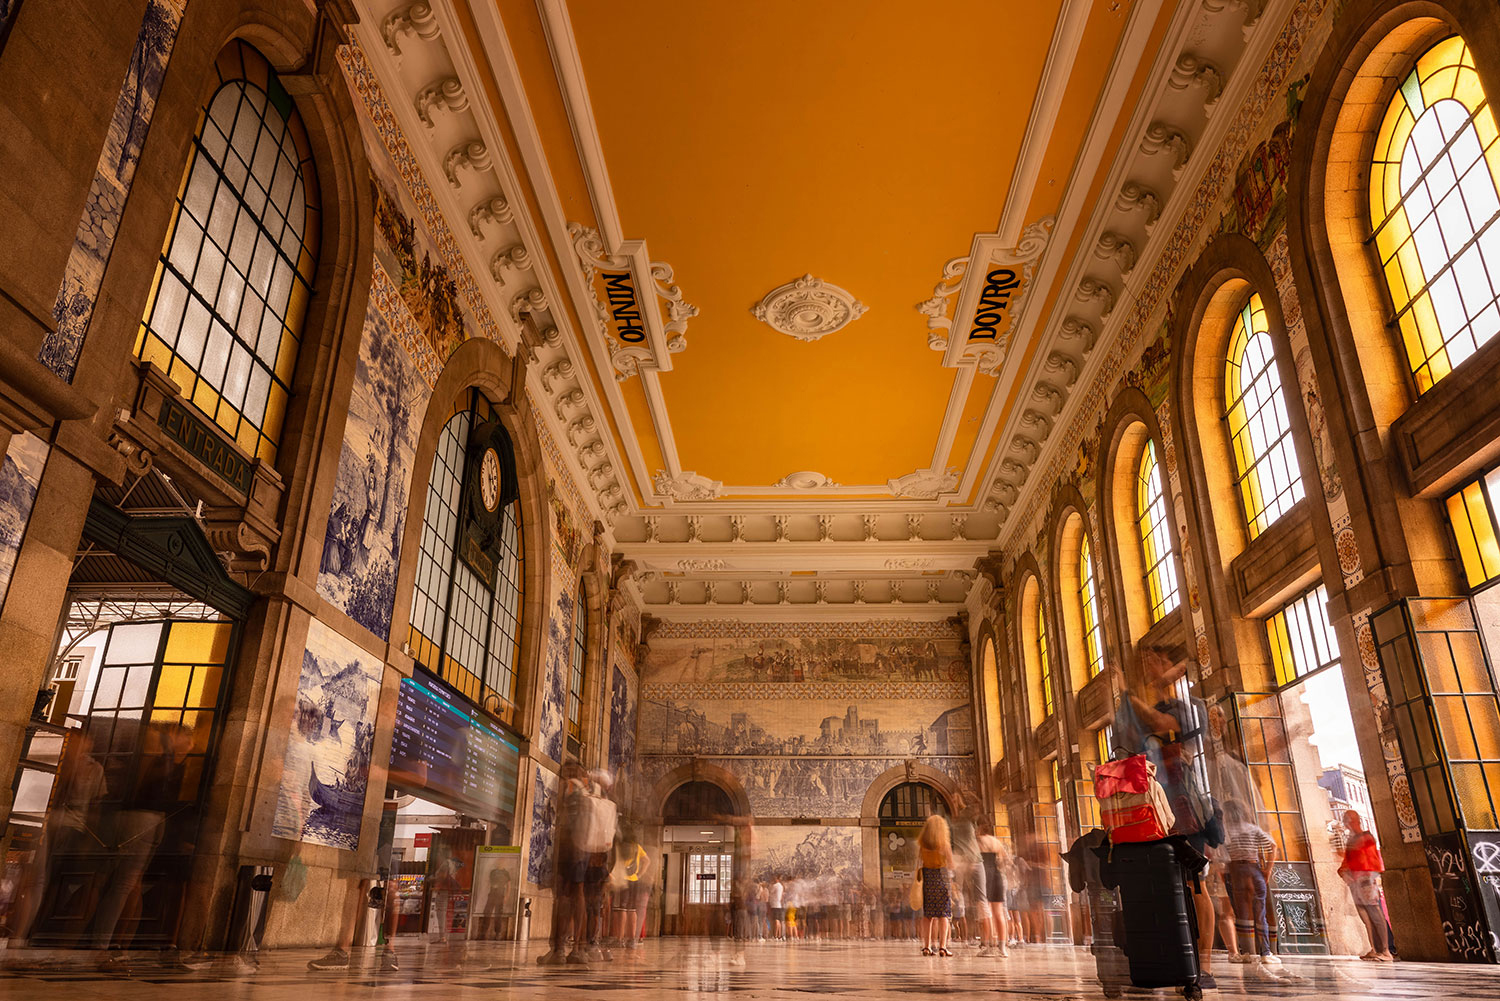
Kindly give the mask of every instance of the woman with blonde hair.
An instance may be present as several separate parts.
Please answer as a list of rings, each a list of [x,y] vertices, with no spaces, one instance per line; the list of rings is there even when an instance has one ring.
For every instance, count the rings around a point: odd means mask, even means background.
[[[952,953],[947,949],[952,908],[949,886],[949,869],[952,864],[951,838],[947,821],[941,815],[933,814],[928,817],[918,840],[921,868],[919,875],[923,887],[922,955],[951,957]]]

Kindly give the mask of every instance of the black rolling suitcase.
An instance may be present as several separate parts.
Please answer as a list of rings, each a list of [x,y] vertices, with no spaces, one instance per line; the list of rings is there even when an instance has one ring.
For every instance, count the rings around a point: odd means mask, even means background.
[[[1121,939],[1118,927],[1120,917],[1117,892],[1104,886],[1100,874],[1099,848],[1108,844],[1107,834],[1103,830],[1095,829],[1078,838],[1062,857],[1067,862],[1070,887],[1074,892],[1086,895],[1090,912],[1092,936],[1090,952],[1095,956],[1097,976],[1105,998],[1119,998],[1130,981],[1126,958],[1118,943]]]
[[[1187,882],[1196,878],[1204,859],[1178,838],[1101,847],[1100,878],[1105,886],[1118,889],[1124,952],[1127,958],[1131,983],[1140,988],[1180,988],[1185,1000],[1196,1001],[1202,996],[1196,947],[1196,915]]]

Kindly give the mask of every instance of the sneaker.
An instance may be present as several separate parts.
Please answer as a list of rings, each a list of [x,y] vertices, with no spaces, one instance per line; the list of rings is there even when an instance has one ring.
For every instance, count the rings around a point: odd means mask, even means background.
[[[991,948],[987,945],[985,945],[980,947],[976,954],[976,958],[983,958],[991,955]]]
[[[310,961],[306,967],[311,971],[321,971],[347,969],[350,963],[350,957],[347,951],[335,948],[323,957]]]
[[[747,964],[744,955],[740,954],[732,957],[728,960],[728,965],[738,967],[743,967]]]
[[[538,956],[536,961],[538,966],[551,966],[562,965],[566,962],[564,956],[556,950],[552,950]]]
[[[1279,966],[1283,965],[1282,961],[1277,955],[1268,953],[1260,955],[1260,960],[1263,964],[1273,966]]]
[[[1239,953],[1229,956],[1228,961],[1233,964],[1248,964],[1252,962],[1252,955],[1244,953]]]
[[[1217,990],[1218,986],[1214,977],[1210,974],[1204,973],[1199,976],[1198,981],[1198,985],[1201,990]]]
[[[565,961],[567,965],[588,967],[588,960],[583,954],[575,950],[568,955]]]
[[[387,972],[391,972],[400,971],[399,962],[397,954],[395,950],[388,946],[382,952],[380,962],[380,970]]]

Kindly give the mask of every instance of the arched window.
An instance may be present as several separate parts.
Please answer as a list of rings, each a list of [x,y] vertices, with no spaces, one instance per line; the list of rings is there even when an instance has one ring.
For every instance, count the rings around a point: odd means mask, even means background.
[[[1097,676],[1102,668],[1103,657],[1102,634],[1095,576],[1087,527],[1082,530],[1079,557],[1079,571],[1080,583],[1079,594],[1082,611],[1088,674],[1090,678]]]
[[[203,110],[136,344],[135,355],[160,366],[194,406],[226,432],[248,454],[274,463],[289,396],[316,264],[319,235],[318,189],[307,136],[291,99],[267,61],[249,45],[235,41],[222,52],[214,65],[219,84]]]
[[[1500,178],[1500,149],[1496,125],[1468,48],[1460,36],[1452,36],[1426,51],[1393,95],[1377,136],[1371,166],[1370,208],[1376,245],[1418,394],[1428,390],[1500,330]]]
[[[1004,711],[1000,691],[1003,681],[1000,677],[995,643],[992,638],[985,637],[981,660],[981,675],[985,697],[986,718],[990,757],[995,762],[1003,760],[1005,755],[1004,738]]]
[[[1239,492],[1251,540],[1255,538],[1302,498],[1304,492],[1279,372],[1276,365],[1266,311],[1259,293],[1252,294],[1235,321],[1226,364],[1225,386],[1226,416],[1238,479]]]
[[[1178,607],[1180,596],[1172,554],[1172,547],[1167,521],[1167,507],[1153,440],[1148,437],[1142,453],[1137,476],[1136,502],[1138,530],[1141,541],[1152,624],[1159,621],[1167,614]]]
[[[575,605],[567,711],[567,730],[569,737],[576,741],[581,740],[581,714],[587,646],[587,604],[584,583],[580,578]]]
[[[470,699],[506,716],[513,709],[519,652],[523,565],[519,499],[507,504],[503,513],[493,582],[486,581],[462,553],[459,539],[463,521],[463,490],[471,475],[470,440],[472,431],[497,420],[492,405],[478,390],[470,390],[440,433],[430,477],[412,606],[409,642],[418,665],[441,677]],[[511,468],[500,474],[514,482],[515,471]]]
[[[1043,717],[1050,717],[1055,711],[1055,703],[1052,678],[1050,671],[1043,601],[1039,598],[1037,602],[1036,638],[1038,662],[1039,662]]]
[[[935,814],[944,816],[948,814],[947,806],[939,792],[930,785],[920,782],[907,782],[896,786],[883,797],[879,810],[879,818],[883,824],[896,825],[916,825],[924,823],[927,817]]]

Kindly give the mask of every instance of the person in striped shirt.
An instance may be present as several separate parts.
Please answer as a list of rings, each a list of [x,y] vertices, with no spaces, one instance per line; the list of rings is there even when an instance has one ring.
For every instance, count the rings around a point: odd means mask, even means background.
[[[1224,805],[1227,834],[1228,876],[1232,889],[1236,915],[1237,936],[1242,950],[1252,945],[1262,965],[1280,965],[1280,959],[1271,951],[1267,914],[1268,884],[1276,856],[1277,846],[1273,838],[1254,821],[1246,807],[1238,800],[1230,799]]]

